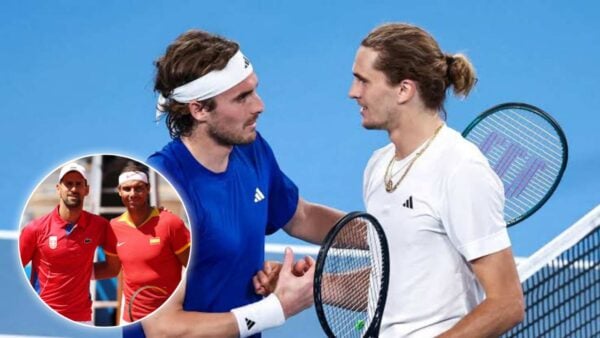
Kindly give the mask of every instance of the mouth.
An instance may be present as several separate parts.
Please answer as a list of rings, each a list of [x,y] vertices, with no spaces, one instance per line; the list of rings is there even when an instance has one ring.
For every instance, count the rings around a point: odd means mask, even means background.
[[[255,119],[253,119],[246,123],[245,127],[255,128],[253,129],[255,129],[257,125],[257,118]]]

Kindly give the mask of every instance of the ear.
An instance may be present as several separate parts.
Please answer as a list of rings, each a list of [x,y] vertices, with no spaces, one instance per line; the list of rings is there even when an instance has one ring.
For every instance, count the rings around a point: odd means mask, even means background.
[[[206,106],[206,105],[200,102],[196,101],[192,101],[187,104],[187,106],[191,114],[194,119],[200,122],[203,122],[207,120],[209,111]]]
[[[408,102],[416,95],[417,91],[417,83],[412,80],[407,79],[402,81],[397,86],[397,104],[403,104]]]
[[[90,190],[90,186],[86,183],[85,189],[84,196],[88,196]]]

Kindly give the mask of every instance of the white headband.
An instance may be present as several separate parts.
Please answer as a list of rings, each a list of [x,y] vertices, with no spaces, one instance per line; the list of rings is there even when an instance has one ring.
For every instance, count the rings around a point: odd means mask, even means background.
[[[147,176],[144,172],[138,171],[127,171],[129,172],[124,172],[119,176],[118,180],[118,184],[120,185],[127,181],[134,180],[141,181],[147,184],[148,184],[148,180]]]
[[[165,111],[165,106],[169,99],[182,103],[186,103],[197,100],[200,101],[214,97],[226,91],[246,79],[253,71],[253,67],[247,58],[238,50],[222,70],[215,70],[208,73],[193,81],[176,88],[175,88],[167,98],[159,94],[156,115],[157,120]]]

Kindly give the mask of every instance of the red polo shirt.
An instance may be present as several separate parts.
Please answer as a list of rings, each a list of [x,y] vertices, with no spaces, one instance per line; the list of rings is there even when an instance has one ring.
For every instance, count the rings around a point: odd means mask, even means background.
[[[93,261],[96,248],[104,243],[106,230],[109,226],[108,221],[102,217],[83,211],[77,223],[70,228],[68,223],[60,218],[57,207],[50,213],[32,221],[23,228],[21,232],[19,242],[21,260],[24,267],[32,261],[31,283],[35,285],[36,280],[40,283],[38,292],[42,300],[53,309],[64,316],[75,321],[91,321],[91,315],[90,280],[93,267]]]
[[[134,292],[144,286],[153,286],[162,289],[157,291],[150,289],[144,292],[140,292],[135,298],[132,308],[133,320],[139,320],[152,312],[162,304],[175,289],[181,280],[182,266],[176,255],[190,247],[190,233],[180,218],[169,212],[164,211],[160,212],[155,207],[148,218],[137,228],[130,218],[127,212],[117,218],[111,220],[104,251],[108,255],[117,255],[122,264],[124,285],[124,303],[123,320],[132,321],[129,317],[129,308],[130,300]]]

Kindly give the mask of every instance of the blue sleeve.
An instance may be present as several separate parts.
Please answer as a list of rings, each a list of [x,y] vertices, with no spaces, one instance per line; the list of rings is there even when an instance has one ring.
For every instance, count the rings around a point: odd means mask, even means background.
[[[269,192],[268,222],[266,230],[266,234],[271,234],[285,226],[292,218],[296,210],[299,199],[299,192],[297,187],[281,170],[276,160],[272,150],[266,141],[259,135],[257,135],[257,144],[266,161],[266,165],[269,171]]]
[[[138,322],[133,324],[129,325],[123,327],[123,338],[144,338],[146,337],[143,330],[142,326],[140,322]]]
[[[182,170],[177,165],[177,156],[174,152],[174,141],[168,144],[160,151],[156,152],[148,157],[147,164],[168,180],[168,181],[181,195],[184,191],[182,185],[184,181],[182,177]]]

